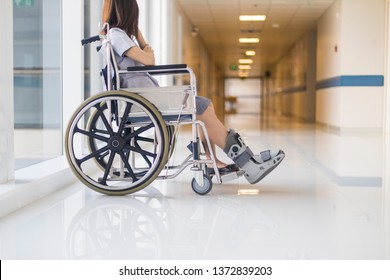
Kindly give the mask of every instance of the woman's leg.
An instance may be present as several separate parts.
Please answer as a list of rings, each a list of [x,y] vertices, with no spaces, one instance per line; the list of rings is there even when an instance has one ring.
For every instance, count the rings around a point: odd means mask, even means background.
[[[223,149],[225,145],[228,133],[227,129],[225,127],[222,123],[217,117],[214,110],[212,102],[207,108],[201,115],[197,115],[197,119],[204,123],[207,131],[212,149],[213,154],[216,156],[215,149],[215,145]],[[205,147],[206,156],[210,157],[210,150],[209,152],[202,130],[201,132],[201,139],[203,143],[205,143],[204,147]],[[226,164],[220,161],[216,158],[217,163],[218,167],[224,167]]]

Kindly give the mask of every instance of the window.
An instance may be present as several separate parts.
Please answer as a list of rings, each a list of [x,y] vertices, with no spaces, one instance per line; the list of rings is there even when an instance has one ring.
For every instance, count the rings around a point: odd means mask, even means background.
[[[14,0],[13,15],[14,59],[14,106],[15,148],[15,168],[18,169],[62,155],[62,111],[61,56],[61,12],[62,0],[28,0],[18,1]]]

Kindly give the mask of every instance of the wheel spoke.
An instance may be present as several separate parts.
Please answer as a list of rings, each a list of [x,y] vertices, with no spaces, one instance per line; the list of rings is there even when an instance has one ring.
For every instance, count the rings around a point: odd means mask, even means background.
[[[125,125],[127,121],[127,116],[128,116],[130,111],[132,107],[132,104],[127,102],[126,107],[124,114],[123,114],[121,122],[118,130],[120,134],[124,129]]]
[[[138,136],[137,138],[136,136],[136,140],[137,142],[139,141],[151,143],[153,143],[156,141],[152,138],[150,138]]]
[[[115,153],[113,152],[111,152],[107,165],[105,169],[104,175],[100,182],[101,183],[105,185],[107,185],[107,179],[115,157]]]
[[[101,104],[96,104],[96,106],[95,106],[105,126],[111,137],[112,136],[114,135],[114,133],[111,126],[108,121],[103,111],[103,108],[99,105]]]
[[[97,157],[98,161],[102,161],[109,153],[109,150],[108,150],[102,154],[101,155]]]
[[[106,138],[95,133],[91,131],[89,131],[83,130],[77,127],[75,129],[75,133],[79,133],[90,137],[107,143],[109,140],[109,138]]]
[[[138,180],[133,171],[130,165],[126,156],[123,151],[120,151],[119,154],[122,160],[125,165],[125,166],[133,180],[133,182],[136,182]]]
[[[150,152],[147,151],[142,149],[143,148],[140,148],[128,145],[125,145],[124,148],[124,150],[127,150],[135,152],[140,154],[143,155],[151,157],[154,159],[157,157],[157,154]]]
[[[95,133],[97,133],[109,135],[109,132],[105,130],[94,128],[91,130]]]
[[[124,139],[126,142],[130,140],[132,138],[139,135],[140,134],[154,127],[154,124],[152,123],[148,125],[140,128],[133,132],[127,135],[126,136]]]
[[[141,155],[144,159],[148,165],[150,168],[152,164],[148,157],[147,157],[145,153],[141,153]],[[135,147],[140,150],[142,150],[142,149],[138,143],[135,143]],[[155,159],[156,156],[152,157]]]
[[[76,160],[79,167],[81,167],[81,164],[88,160],[93,159],[91,158],[95,158],[101,154],[109,150],[109,148],[110,147],[106,146],[98,150],[81,159]]]

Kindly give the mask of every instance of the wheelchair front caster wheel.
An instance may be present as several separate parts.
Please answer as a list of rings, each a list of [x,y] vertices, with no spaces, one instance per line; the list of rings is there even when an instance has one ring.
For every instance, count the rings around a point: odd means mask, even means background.
[[[201,187],[198,183],[194,177],[191,183],[191,185],[194,192],[200,195],[204,195],[210,192],[212,188],[212,181],[209,175],[203,175],[203,184]]]

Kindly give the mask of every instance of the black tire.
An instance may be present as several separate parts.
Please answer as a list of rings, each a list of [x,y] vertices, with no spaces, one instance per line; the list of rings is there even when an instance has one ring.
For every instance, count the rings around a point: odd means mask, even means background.
[[[72,171],[85,185],[98,192],[111,195],[124,195],[136,192],[148,186],[159,174],[166,164],[168,157],[169,142],[167,129],[161,115],[153,104],[139,95],[123,91],[112,91],[99,94],[88,99],[76,110],[66,130],[65,147],[65,152]],[[85,156],[83,147],[87,144],[91,153]]]
[[[169,148],[171,157],[173,155],[176,144],[176,139],[173,139],[175,134],[175,126],[173,125],[167,125],[168,136],[169,142]]]

